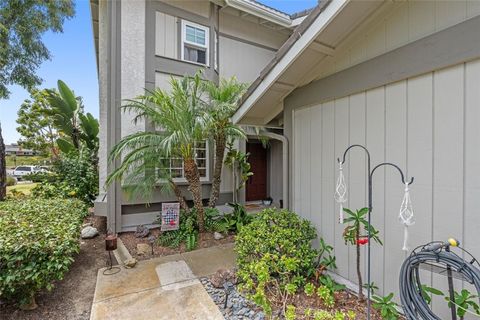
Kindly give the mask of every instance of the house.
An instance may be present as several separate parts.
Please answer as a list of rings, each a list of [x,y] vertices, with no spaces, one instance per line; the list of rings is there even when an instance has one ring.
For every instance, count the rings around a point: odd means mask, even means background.
[[[480,227],[480,126],[480,1],[356,1],[334,0],[322,3],[303,21],[250,88],[234,118],[235,123],[283,128],[283,135],[289,143],[288,170],[288,202],[291,209],[313,222],[326,241],[334,245],[338,268],[337,274],[346,280],[355,281],[354,249],[344,245],[342,237],[344,226],[338,223],[339,208],[334,199],[335,183],[338,172],[337,160],[351,144],[362,144],[370,150],[372,165],[387,161],[398,164],[414,182],[411,186],[411,194],[417,222],[410,228],[410,248],[432,241],[456,237],[475,257],[480,257],[479,231]],[[403,227],[398,218],[404,187],[396,170],[382,167],[373,178],[373,202],[372,225],[379,229],[384,240],[384,247],[372,245],[372,280],[379,288],[379,294],[398,293],[398,274],[406,253],[402,251]],[[359,149],[349,152],[344,168],[348,190],[347,208],[366,207],[366,154]],[[425,272],[425,283],[440,289],[446,289],[445,277]],[[433,306],[448,319],[448,311],[443,298],[434,297]]]
[[[309,10],[291,16],[252,0],[184,1],[106,1],[90,0],[97,61],[100,92],[100,146],[99,155],[100,195],[95,204],[95,213],[107,216],[109,229],[118,232],[134,230],[139,224],[151,225],[158,216],[162,202],[176,201],[175,196],[156,190],[151,199],[132,199],[122,191],[120,183],[105,190],[105,179],[114,164],[107,164],[108,151],[123,137],[140,130],[156,130],[148,123],[132,123],[133,115],[119,111],[123,101],[144,93],[144,89],[162,88],[168,89],[170,77],[192,75],[200,69],[204,70],[204,78],[215,81],[235,75],[240,82],[252,83],[261,76],[261,72],[275,56],[278,50],[290,37],[295,29],[306,17]],[[281,126],[274,126],[269,130],[265,129],[262,134],[270,137],[269,148],[263,148],[252,132],[252,139],[240,143],[239,148],[251,153],[250,161],[255,175],[238,197],[243,201],[259,201],[271,195],[275,203],[288,206],[287,187],[282,181],[288,177],[282,163],[288,159],[286,141],[281,132]],[[202,179],[203,196],[208,199],[211,187],[213,164],[212,148],[204,146],[198,154]],[[232,173],[226,168],[223,174],[219,205],[232,200]],[[178,176],[177,180],[189,200],[181,164],[172,161],[171,171]]]
[[[5,153],[6,155],[23,156],[33,156],[37,153],[33,150],[29,149],[25,149],[20,146],[21,145],[15,144],[8,144],[10,145],[5,145]]]

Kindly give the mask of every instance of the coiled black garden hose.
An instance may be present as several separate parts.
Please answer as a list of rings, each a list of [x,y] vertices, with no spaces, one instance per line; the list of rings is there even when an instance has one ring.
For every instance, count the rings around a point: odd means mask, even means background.
[[[421,285],[419,273],[419,266],[423,263],[447,266],[451,267],[452,271],[462,274],[465,280],[474,285],[480,296],[480,269],[473,265],[475,263],[480,267],[478,261],[469,253],[462,248],[458,248],[471,257],[471,261],[468,262],[453,252],[445,250],[449,245],[448,243],[438,242],[432,242],[423,246],[417,247],[405,261],[402,265],[399,278],[400,282],[400,297],[405,316],[410,320],[415,320],[419,319],[428,320],[443,320],[433,313],[422,295]]]

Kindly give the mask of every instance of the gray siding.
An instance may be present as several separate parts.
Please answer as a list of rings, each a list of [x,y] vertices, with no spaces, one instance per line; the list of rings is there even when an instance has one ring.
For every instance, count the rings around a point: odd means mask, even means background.
[[[416,216],[416,224],[410,228],[410,248],[432,240],[443,240],[449,237],[455,237],[476,256],[480,256],[480,247],[477,233],[480,227],[480,219],[477,211],[480,205],[480,132],[477,124],[480,117],[480,60],[471,61],[341,98],[293,111],[293,134],[294,138],[293,167],[293,209],[303,216],[312,220],[326,241],[335,245],[339,275],[355,282],[355,270],[353,250],[344,245],[342,238],[343,226],[338,224],[338,207],[333,198],[337,171],[336,160],[350,144],[359,143],[365,145],[371,152],[373,164],[385,161],[397,163],[406,170],[408,176],[415,176],[411,194]],[[398,292],[397,276],[405,254],[402,250],[403,228],[397,219],[404,188],[396,171],[385,169],[377,172],[374,179],[372,224],[380,230],[385,243],[383,247],[372,245],[372,279],[383,293]],[[353,151],[346,164],[346,175],[349,193],[347,207],[358,208],[365,206],[365,158],[360,151]],[[433,287],[445,289],[445,277],[432,276]],[[445,303],[439,299],[434,301],[435,309],[447,312]]]

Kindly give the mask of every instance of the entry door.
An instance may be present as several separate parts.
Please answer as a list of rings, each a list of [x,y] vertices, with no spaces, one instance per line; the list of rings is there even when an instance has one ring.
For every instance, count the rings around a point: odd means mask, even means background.
[[[247,153],[250,153],[248,160],[251,166],[251,170],[254,174],[248,179],[246,187],[246,201],[264,200],[267,196],[267,150],[263,147],[261,143],[247,143],[246,147]]]

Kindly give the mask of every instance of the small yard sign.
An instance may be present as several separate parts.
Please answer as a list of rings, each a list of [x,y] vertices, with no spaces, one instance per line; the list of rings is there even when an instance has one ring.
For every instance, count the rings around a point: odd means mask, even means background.
[[[180,203],[162,203],[162,211],[161,215],[162,219],[161,229],[162,231],[177,230],[179,227]]]

